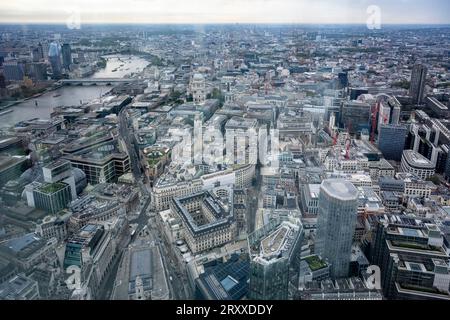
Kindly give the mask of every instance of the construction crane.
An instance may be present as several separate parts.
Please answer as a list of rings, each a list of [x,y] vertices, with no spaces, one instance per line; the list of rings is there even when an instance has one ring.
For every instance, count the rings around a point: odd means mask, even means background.
[[[346,140],[346,152],[345,156],[346,160],[349,160],[350,158],[350,152],[351,140],[350,135]]]
[[[336,131],[334,134],[333,141],[333,146],[336,146],[337,144],[339,134],[337,130]]]

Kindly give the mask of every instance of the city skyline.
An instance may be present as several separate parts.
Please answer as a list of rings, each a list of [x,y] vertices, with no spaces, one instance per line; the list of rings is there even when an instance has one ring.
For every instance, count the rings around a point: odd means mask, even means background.
[[[349,0],[339,1],[321,0],[312,2],[304,0],[297,1],[291,0],[250,0],[246,1],[234,0],[197,0],[185,2],[154,0],[133,0],[131,4],[115,0],[109,1],[100,0],[94,2],[83,0],[76,0],[69,3],[54,3],[48,0],[31,1],[27,0],[13,1],[1,1],[2,9],[0,16],[0,23],[65,23],[69,20],[78,19],[81,24],[111,23],[162,24],[203,24],[220,23],[313,24],[365,24],[375,15],[379,14],[382,24],[450,24],[450,19],[446,13],[450,11],[450,2],[441,0],[405,0],[393,1],[379,0],[375,1],[359,0]],[[408,15],[398,14],[407,10]]]

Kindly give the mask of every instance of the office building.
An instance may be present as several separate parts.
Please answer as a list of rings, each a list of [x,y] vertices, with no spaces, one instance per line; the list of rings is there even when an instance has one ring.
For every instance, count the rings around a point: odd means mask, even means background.
[[[379,129],[378,142],[378,147],[383,154],[386,160],[390,160],[401,161],[402,156],[405,144],[407,134],[408,130],[407,130],[406,126],[400,125],[382,124]]]
[[[419,179],[425,180],[431,177],[435,174],[435,165],[429,160],[420,154],[412,150],[405,150],[403,153],[401,163],[401,169],[403,172],[410,173],[416,175]]]
[[[193,75],[190,85],[190,88],[193,99],[194,104],[203,104],[206,100],[206,83],[205,79],[203,75],[199,73],[197,73]]]
[[[76,266],[80,268],[82,277],[81,281],[83,287],[89,288],[91,295],[95,297],[98,293],[98,290],[107,276],[111,269],[112,262],[116,256],[117,250],[117,244],[113,237],[116,227],[123,228],[119,225],[123,222],[119,218],[108,224],[108,228],[101,224],[97,223],[91,223],[86,225],[72,235],[67,241],[64,254],[63,266],[64,270],[71,266]]]
[[[0,244],[0,257],[9,261],[16,265],[20,271],[27,272],[40,263],[46,261],[50,263],[53,261],[56,262],[55,247],[56,249],[57,240],[53,238],[46,240],[33,233],[28,233],[23,235],[17,236]]]
[[[38,81],[42,81],[47,80],[47,64],[43,62],[35,62],[31,64],[30,69],[30,74],[33,80]]]
[[[371,106],[367,103],[359,101],[348,101],[343,103],[342,103],[340,115],[340,128],[346,128],[352,134],[358,133],[364,129],[369,130],[370,126]]]
[[[48,54],[48,58],[50,62],[52,71],[52,78],[55,79],[60,79],[62,75],[61,57],[60,50],[60,44],[54,42],[50,44]]]
[[[7,81],[22,81],[25,75],[25,65],[17,61],[10,61],[8,62],[3,63],[3,73]]]
[[[249,287],[249,277],[250,263],[247,256],[235,254],[233,254],[227,259],[223,258],[209,261],[203,265],[203,272],[195,280],[195,298],[201,300],[238,300],[243,299],[247,295]]]
[[[235,239],[237,235],[236,217],[234,213],[233,198],[233,189],[225,187],[220,187],[220,189],[214,189],[211,191],[205,191],[193,194],[183,197],[174,198],[171,204],[171,209],[173,213],[178,215],[182,222],[184,230],[184,237],[192,253],[195,254],[206,251],[225,244]]]
[[[0,187],[4,186],[8,181],[17,179],[24,172],[30,167],[30,163],[26,156],[0,156]]]
[[[31,50],[32,61],[35,62],[39,62],[43,60],[44,58],[44,52],[43,47],[41,43],[39,43],[36,47],[32,47]]]
[[[61,50],[63,66],[66,70],[70,70],[70,66],[72,63],[72,55],[71,48],[70,44],[66,43],[64,43],[61,48]]]
[[[412,300],[450,300],[449,288],[450,284],[449,259],[448,251],[444,244],[444,238],[438,226],[430,221],[424,221],[403,216],[388,215],[379,218],[374,231],[374,239],[372,245],[372,263],[378,265],[381,270],[381,284],[385,298],[389,299]]]
[[[52,214],[56,214],[66,207],[72,199],[71,196],[71,190],[70,186],[66,183],[62,182],[50,183],[41,183],[36,181],[24,187],[26,193],[28,206],[33,207],[44,210]]]
[[[241,164],[239,165],[250,164],[255,165],[258,158],[258,140],[257,131],[256,131],[258,122],[256,119],[252,119],[239,117],[233,117],[226,123],[225,127],[226,133],[225,132],[226,156],[228,164]]]
[[[427,67],[422,64],[416,64],[413,68],[411,77],[410,96],[416,105],[422,104],[425,92],[426,79],[428,70]]]
[[[340,278],[348,276],[351,256],[352,239],[355,231],[358,203],[358,192],[354,185],[345,180],[339,179],[330,179],[322,181],[319,198],[319,210],[317,226],[317,233],[315,247],[315,253],[318,254],[330,264],[330,274],[333,279]]]
[[[28,277],[23,274],[19,274],[6,281],[0,284],[0,300],[39,300],[40,298],[38,283],[34,280]]]
[[[86,175],[88,183],[93,185],[108,182],[115,182],[121,176],[130,170],[130,162],[129,157],[125,152],[121,152],[115,143],[107,143],[102,145],[72,154],[68,154],[63,157],[69,161],[73,167],[81,169]]]
[[[303,227],[299,219],[295,217],[289,217],[285,220],[274,219],[248,236],[248,240],[250,259],[250,276],[249,299],[256,300],[288,300],[289,285],[292,275],[291,269],[298,273],[299,263],[299,252],[303,238]]]

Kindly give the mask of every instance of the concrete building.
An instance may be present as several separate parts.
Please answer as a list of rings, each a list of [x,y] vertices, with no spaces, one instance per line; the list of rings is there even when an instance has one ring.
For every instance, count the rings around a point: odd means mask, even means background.
[[[381,268],[381,282],[384,296],[389,299],[414,300],[450,300],[449,289],[450,285],[449,256],[444,244],[444,238],[438,226],[433,223],[401,216],[391,215],[380,218],[376,226],[372,248],[372,262]]]
[[[422,64],[417,64],[412,68],[411,80],[410,93],[409,91],[410,96],[413,100],[413,103],[418,104],[416,105],[422,104],[425,92],[425,87],[427,74],[428,70],[427,67]]]
[[[258,157],[258,141],[257,128],[258,122],[256,119],[252,119],[237,117],[233,117],[226,123],[225,128],[226,160],[230,165],[237,164],[241,165],[248,164],[256,165]]]
[[[184,237],[189,247],[193,254],[204,252],[232,241],[236,238],[237,234],[236,218],[234,213],[233,198],[234,194],[232,188],[218,187],[222,190],[215,189],[211,191],[205,191],[193,194],[183,197],[174,198],[171,204],[171,210],[179,216],[182,222],[184,230]]]
[[[425,180],[431,177],[435,174],[435,165],[429,160],[420,154],[412,150],[405,150],[403,153],[401,163],[401,169],[403,172],[410,173],[415,175],[421,179]]]
[[[19,274],[6,281],[0,284],[0,300],[39,300],[40,298],[38,283],[32,279],[28,277],[23,274]]]
[[[193,75],[190,85],[190,88],[194,103],[197,104],[203,104],[206,100],[206,83],[205,79],[203,75],[199,73],[197,73]]]

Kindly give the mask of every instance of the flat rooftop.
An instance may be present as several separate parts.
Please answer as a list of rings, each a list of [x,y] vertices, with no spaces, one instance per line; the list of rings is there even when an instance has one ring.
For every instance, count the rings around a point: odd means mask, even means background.
[[[343,201],[349,201],[358,199],[358,191],[354,185],[348,181],[343,179],[328,179],[323,181],[321,187],[321,191],[325,192],[332,197],[336,198]]]
[[[412,166],[424,169],[433,169],[436,167],[431,163],[432,162],[420,154],[412,150],[406,150],[403,152],[403,156],[407,163]]]

